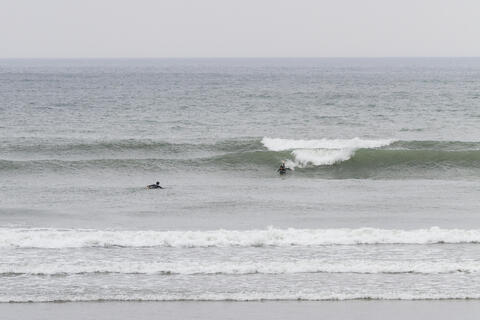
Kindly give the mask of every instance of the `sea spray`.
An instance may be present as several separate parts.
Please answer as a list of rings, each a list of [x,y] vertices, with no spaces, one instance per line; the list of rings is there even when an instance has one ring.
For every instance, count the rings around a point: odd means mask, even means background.
[[[358,138],[348,139],[331,139],[309,140],[297,140],[263,137],[262,141],[263,145],[270,151],[290,151],[294,158],[293,160],[289,160],[287,164],[290,168],[301,167],[305,167],[309,165],[321,166],[322,165],[332,165],[336,163],[348,160],[354,155],[356,150],[364,148],[365,149],[379,148],[391,144],[394,140],[366,140]]]

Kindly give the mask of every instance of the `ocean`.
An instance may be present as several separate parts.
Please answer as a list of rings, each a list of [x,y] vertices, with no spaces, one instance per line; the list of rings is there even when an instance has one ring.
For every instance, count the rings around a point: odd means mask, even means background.
[[[480,299],[480,58],[404,58],[326,59],[90,59],[0,60],[0,302],[239,301],[397,300]],[[291,170],[281,176],[276,172],[283,159]],[[148,190],[144,186],[157,182],[166,189]]]

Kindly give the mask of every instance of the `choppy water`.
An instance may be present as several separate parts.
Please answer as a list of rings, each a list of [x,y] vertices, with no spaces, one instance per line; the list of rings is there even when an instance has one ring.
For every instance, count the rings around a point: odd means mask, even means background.
[[[125,60],[0,60],[0,297],[0,301],[190,300],[329,299],[480,299],[480,58],[446,59],[277,59]],[[282,178],[275,172],[283,159],[292,170]],[[159,180],[166,190],[146,190],[144,186]]]

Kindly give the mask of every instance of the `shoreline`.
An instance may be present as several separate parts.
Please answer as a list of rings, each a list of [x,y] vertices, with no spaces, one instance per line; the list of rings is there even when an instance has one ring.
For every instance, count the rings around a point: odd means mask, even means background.
[[[0,303],[0,315],[3,320],[24,319],[168,319],[322,319],[355,319],[364,320],[387,319],[391,320],[400,319],[436,319],[436,320],[457,318],[464,319],[477,319],[480,312],[480,300],[457,300],[359,300],[337,301],[253,301],[245,302],[223,301],[176,301],[154,302],[67,302],[33,303]]]

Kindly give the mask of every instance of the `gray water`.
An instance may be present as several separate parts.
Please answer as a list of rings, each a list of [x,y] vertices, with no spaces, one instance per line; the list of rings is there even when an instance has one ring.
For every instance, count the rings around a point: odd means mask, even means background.
[[[197,300],[253,300],[408,299],[480,298],[480,139],[480,58],[469,58],[393,59],[176,59],[132,60],[0,60],[0,284],[0,301]],[[275,172],[283,159],[292,170],[283,177]],[[159,180],[164,190],[146,190],[146,185]]]

